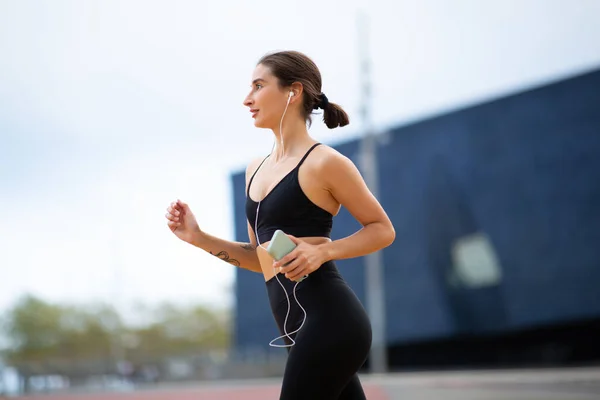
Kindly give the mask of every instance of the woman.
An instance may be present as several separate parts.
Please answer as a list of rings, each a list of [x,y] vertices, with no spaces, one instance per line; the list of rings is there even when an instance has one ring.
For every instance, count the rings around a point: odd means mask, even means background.
[[[348,117],[341,107],[329,101],[321,91],[321,75],[313,61],[299,52],[285,51],[266,55],[258,63],[253,73],[251,89],[243,104],[250,109],[255,127],[272,129],[276,142],[270,156],[252,161],[246,171],[246,210],[250,243],[229,242],[210,235],[200,229],[190,208],[178,199],[167,208],[168,225],[176,236],[232,264],[264,275],[272,311],[285,340],[290,346],[282,386],[280,399],[326,400],[339,399],[366,399],[356,372],[365,361],[371,345],[371,327],[364,308],[338,272],[333,260],[362,256],[390,245],[395,237],[394,228],[385,212],[367,187],[355,165],[347,158],[328,146],[321,145],[309,136],[307,127],[313,109],[323,108],[323,120],[329,128],[348,125]],[[333,216],[337,215],[341,206],[345,206],[363,227],[357,233],[333,242],[330,238]],[[296,243],[296,248],[276,263],[265,250],[276,229],[284,231]],[[298,303],[286,302],[293,293]]]

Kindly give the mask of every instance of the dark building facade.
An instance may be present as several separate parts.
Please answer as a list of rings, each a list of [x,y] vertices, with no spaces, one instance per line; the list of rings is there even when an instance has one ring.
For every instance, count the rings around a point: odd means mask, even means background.
[[[560,364],[600,361],[600,350],[595,338],[600,334],[600,69],[555,83],[397,128],[383,134],[378,149],[379,199],[396,227],[396,243],[383,251],[388,350],[391,368],[410,368],[469,365]],[[269,309],[263,276],[237,269],[234,343],[239,349],[257,347],[267,349],[269,341],[278,335]],[[248,241],[244,205],[244,172],[233,174],[236,240]],[[338,261],[340,271],[364,304],[365,300],[364,259]],[[333,239],[352,234],[360,226],[344,209],[334,220]],[[358,164],[359,141],[351,141],[334,147]]]

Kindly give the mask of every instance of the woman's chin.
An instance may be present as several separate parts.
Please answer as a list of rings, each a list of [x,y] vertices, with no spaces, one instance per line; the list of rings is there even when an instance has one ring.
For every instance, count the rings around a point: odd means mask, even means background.
[[[270,128],[270,126],[260,119],[255,119],[254,122],[254,126],[258,128],[261,128],[266,129]]]

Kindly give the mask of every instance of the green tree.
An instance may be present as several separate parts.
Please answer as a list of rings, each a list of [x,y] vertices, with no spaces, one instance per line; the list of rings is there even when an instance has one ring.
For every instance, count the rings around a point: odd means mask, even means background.
[[[111,344],[111,338],[122,325],[119,315],[113,310],[106,306],[98,306],[91,310],[70,306],[61,306],[47,303],[40,299],[32,296],[25,296],[8,313],[4,322],[4,326],[9,345],[6,354],[8,361],[15,363],[38,362],[53,360],[71,361],[77,359],[88,359],[102,357],[109,352]]]
[[[11,364],[24,366],[39,365],[36,370],[54,368],[59,365],[77,365],[82,363],[91,362],[101,366],[114,365],[117,360],[125,359],[134,360],[158,360],[164,357],[197,354],[209,350],[226,350],[230,343],[230,323],[229,314],[223,311],[219,312],[201,306],[179,307],[166,303],[150,311],[146,325],[134,327],[124,325],[122,318],[113,308],[104,305],[84,306],[68,306],[51,304],[32,296],[25,296],[8,313],[4,320],[4,329],[9,342],[9,347],[4,354]]]
[[[194,353],[199,353],[210,350],[226,350],[230,344],[230,324],[229,315],[226,311],[217,312],[201,306],[185,307],[178,307],[165,303],[152,310],[152,323],[142,327],[128,330],[129,335],[136,338],[132,341],[136,344],[127,351],[133,359],[156,358]]]

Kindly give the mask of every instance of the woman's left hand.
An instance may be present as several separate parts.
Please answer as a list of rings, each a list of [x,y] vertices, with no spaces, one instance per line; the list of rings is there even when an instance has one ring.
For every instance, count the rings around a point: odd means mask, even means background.
[[[303,241],[293,236],[289,235],[287,236],[296,244],[296,248],[291,252],[280,260],[273,263],[276,272],[284,273],[285,277],[293,281],[300,281],[306,275],[308,275],[318,269],[326,261],[326,257],[321,247],[317,245],[313,245]]]

